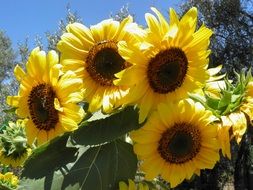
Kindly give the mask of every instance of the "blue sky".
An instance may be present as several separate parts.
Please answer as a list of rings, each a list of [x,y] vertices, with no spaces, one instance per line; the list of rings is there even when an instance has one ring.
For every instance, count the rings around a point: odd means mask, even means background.
[[[130,12],[135,14],[136,21],[141,24],[145,23],[144,15],[146,12],[150,12],[150,7],[153,6],[157,7],[165,15],[169,7],[177,8],[183,0],[8,0],[1,4],[0,11],[0,30],[4,30],[11,40],[15,49],[17,42],[23,42],[26,37],[29,37],[29,47],[35,46],[34,40],[37,35],[42,36],[45,41],[45,32],[49,31],[53,32],[57,29],[59,20],[65,18],[66,14],[66,7],[69,2],[72,12],[76,11],[83,21],[85,25],[89,26],[97,23],[104,19],[107,19],[111,13],[117,13],[123,5],[128,4]]]

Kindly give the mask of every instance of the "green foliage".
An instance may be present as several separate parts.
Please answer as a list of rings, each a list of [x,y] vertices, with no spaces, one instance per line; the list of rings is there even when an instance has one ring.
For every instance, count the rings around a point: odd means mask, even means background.
[[[89,122],[86,122],[82,123],[80,128],[73,133],[72,138],[72,139],[75,143],[85,145],[89,145],[100,144],[100,143],[112,141],[119,137],[124,135],[128,132],[135,129],[137,129],[141,126],[138,123],[138,110],[133,108],[134,107],[127,107],[122,111],[118,113],[114,114],[109,117],[102,119]]]
[[[63,182],[63,188],[69,187],[74,185],[78,183],[80,189],[92,189],[96,190],[103,189],[110,189],[114,190],[118,185],[119,181],[129,178],[134,178],[136,172],[137,166],[137,159],[133,152],[131,145],[119,140],[107,144],[96,147],[91,148],[84,152],[70,170],[66,176]]]
[[[0,31],[0,84],[1,84],[3,80],[7,77],[9,77],[10,72],[14,64],[15,60],[15,54],[11,46],[11,40],[7,37],[3,31]]]
[[[23,63],[23,65],[27,62],[29,54],[28,41],[30,40],[27,38],[26,37],[23,43],[19,43],[17,44],[18,46],[18,50],[20,58],[20,62],[22,66]]]
[[[7,121],[13,117],[3,112],[3,110],[7,109],[6,100],[6,96],[10,94],[13,94],[16,89],[16,85],[13,81],[13,77],[12,70],[15,64],[15,62],[16,56],[14,51],[11,46],[11,40],[6,36],[4,32],[0,31],[0,96],[0,124]]]
[[[127,3],[124,7],[123,5],[122,8],[114,15],[111,13],[110,17],[117,21],[119,21],[119,22],[123,20],[130,15],[132,15],[134,18],[134,14],[131,14],[129,10],[129,6]]]
[[[21,154],[26,150],[27,146],[27,139],[26,139],[24,126],[19,126],[15,125],[15,127],[13,126],[6,126],[6,127],[2,132],[0,135],[0,146],[2,147],[2,151],[4,151],[6,155],[10,156],[11,155],[17,155]]]
[[[14,188],[9,187],[9,186],[4,184],[0,184],[0,189],[3,190],[14,190]]]
[[[56,138],[51,142],[42,146],[37,149],[35,149],[27,162],[26,162],[22,176],[25,176],[29,178],[42,178],[42,177],[50,174],[69,163],[74,162],[77,158],[77,153],[78,149],[74,147],[66,147],[66,144],[68,140],[69,134],[65,134],[64,136]]]
[[[130,178],[133,179],[136,173],[137,167],[137,158],[133,151],[133,146],[119,139],[118,138],[124,135],[128,132],[141,127],[138,123],[138,111],[132,107],[128,107],[106,118],[88,121],[81,124],[81,127],[73,133],[68,133],[36,149],[30,158],[25,164],[22,174],[22,180],[20,189],[32,190],[33,189],[69,189],[73,190],[78,189],[82,189],[105,190],[110,189],[115,190],[118,186],[119,181],[126,180]]]
[[[2,84],[2,85],[0,84],[0,119],[0,124],[4,123],[8,123],[9,119],[10,120],[14,121],[16,117],[14,113],[14,109],[11,109],[11,108],[7,106],[6,101],[6,97],[9,96],[16,94],[18,86],[17,82],[15,81],[14,76],[11,76],[11,78],[9,78],[7,83]]]
[[[76,156],[74,148],[71,148],[63,146],[56,146],[52,144],[51,148],[47,148],[39,153],[37,152],[26,164],[22,176],[24,177],[20,186],[27,190],[36,188],[43,189],[47,186],[50,189],[73,189],[71,190],[80,189],[110,189],[114,190],[117,186],[119,181],[134,177],[137,167],[137,159],[132,149],[131,145],[120,140],[118,140],[107,144],[93,147],[81,148],[78,150],[79,155],[77,159],[75,159],[74,163],[71,163]],[[37,179],[31,185],[30,181],[31,179]],[[61,163],[68,161],[70,164]],[[52,152],[52,148],[54,148],[54,152]]]
[[[236,73],[235,74],[236,78],[236,82],[237,83],[233,84],[226,78],[224,80],[226,85],[225,88],[221,88],[220,91],[220,96],[219,98],[213,97],[209,95],[204,91],[205,95],[204,99],[196,95],[192,94],[191,93],[191,98],[194,100],[199,102],[203,104],[205,108],[213,112],[213,114],[219,117],[223,115],[226,115],[233,112],[242,104],[245,99],[246,89],[247,91],[247,86],[249,82],[252,78],[251,74],[251,70],[250,70],[245,74],[243,70],[240,74]]]

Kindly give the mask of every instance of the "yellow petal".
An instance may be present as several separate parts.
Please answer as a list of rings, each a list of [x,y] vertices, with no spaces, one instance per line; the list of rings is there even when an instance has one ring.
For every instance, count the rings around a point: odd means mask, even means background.
[[[151,6],[151,10],[154,11],[157,16],[158,16],[161,26],[162,33],[166,33],[168,31],[169,25],[163,16],[156,8],[152,7]]]
[[[50,73],[50,68],[51,68],[55,65],[59,63],[59,58],[57,53],[53,50],[52,50],[48,52],[46,59],[47,59],[46,61],[47,63],[45,73],[49,73],[48,74]]]
[[[22,80],[26,75],[26,74],[23,70],[19,65],[16,65],[14,69],[14,73],[16,77],[16,78],[18,81],[22,81]]]
[[[58,99],[59,98],[54,98],[54,108],[59,111],[62,112],[63,112],[63,107],[61,107],[60,103]]]
[[[55,65],[50,69],[49,78],[50,81],[52,86],[56,86],[58,82],[60,76],[63,74],[61,70],[62,66],[63,65],[57,64]]]
[[[118,28],[117,33],[113,38],[114,39],[118,39],[119,41],[123,39],[124,39],[125,34],[126,33],[122,30],[127,30],[126,27],[132,24],[133,20],[132,16],[129,15],[129,16],[123,19],[120,24]]]
[[[161,170],[163,167],[165,163],[164,163],[163,159],[158,156],[160,155],[153,155],[153,157],[149,157],[151,158],[145,160],[141,166],[141,167],[145,173],[145,179],[149,180],[153,180],[154,178],[160,174]]]
[[[89,28],[88,28],[82,24],[78,23],[74,23],[67,25],[67,27],[66,27],[68,32],[72,33],[78,38],[82,40],[84,45],[87,44],[88,47],[92,46],[95,42],[93,38]]]
[[[158,146],[157,143],[141,144],[138,143],[134,145],[134,152],[138,155],[148,157],[148,156],[153,154],[157,154],[156,149],[157,151]]]
[[[129,190],[136,190],[135,185],[135,184],[132,180],[128,180],[129,184]]]
[[[93,113],[94,112],[101,108],[103,95],[104,93],[104,89],[102,88],[98,88],[94,95],[93,96],[91,101],[89,105],[89,111]]]
[[[119,181],[119,190],[128,190],[128,188],[127,184],[121,181],[120,183]]]
[[[61,114],[59,114],[59,120],[61,124],[62,122],[62,126],[65,130],[66,131],[73,131],[77,129],[78,127],[77,123],[73,120],[72,119],[65,116]]]
[[[139,123],[145,122],[144,121],[147,117],[150,112],[154,102],[153,96],[153,92],[151,90],[147,92],[143,98],[140,105],[139,118]]]
[[[73,120],[77,123],[79,123],[83,118],[85,114],[83,108],[78,105],[71,103],[69,103],[63,106],[65,107],[63,108],[64,112],[65,115]]]
[[[171,7],[169,13],[170,11],[170,25],[175,25],[173,24],[178,25],[179,23],[179,21],[176,11],[172,8]]]
[[[8,105],[15,107],[18,107],[20,99],[20,96],[7,96],[7,100],[6,100]]]
[[[40,130],[37,135],[37,145],[39,146],[47,142],[48,140],[48,136],[47,131],[43,130]]]
[[[27,122],[25,130],[26,130],[26,134],[29,146],[30,145],[32,145],[33,144],[35,139],[37,136],[39,131],[36,127],[31,120],[27,120],[29,121]]]

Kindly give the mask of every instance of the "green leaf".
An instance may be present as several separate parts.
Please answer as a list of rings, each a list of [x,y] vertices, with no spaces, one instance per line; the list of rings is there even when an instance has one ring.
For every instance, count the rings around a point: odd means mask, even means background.
[[[68,163],[74,162],[77,158],[77,151],[78,149],[74,147],[66,147],[66,144],[70,135],[66,134],[61,137],[55,139],[48,144],[46,144],[34,150],[33,154],[30,157],[26,162],[24,166],[24,169],[22,173],[22,177],[26,177],[34,179],[35,178],[40,178],[46,175],[48,175],[49,171],[52,173]]]
[[[208,106],[209,107],[215,110],[217,110],[220,100],[221,99],[211,98],[213,97],[206,95],[208,94],[205,94],[206,102],[206,103]]]
[[[75,143],[83,145],[95,145],[100,144],[106,142],[112,141],[123,135],[127,134],[126,133],[135,129],[138,129],[141,125],[138,124],[138,110],[133,108],[134,107],[128,107],[126,108],[120,112],[110,116],[106,118],[88,122],[82,124],[82,126],[71,135],[71,138]]]
[[[111,143],[89,149],[81,156],[66,176],[63,182],[63,188],[74,185],[78,182],[80,190],[81,189],[106,190],[112,189],[113,190],[117,189],[118,183],[121,179],[122,180],[129,178],[134,178],[136,172],[137,166],[137,159],[133,152],[131,145],[122,141],[118,140]]]
[[[46,176],[41,178],[35,179],[26,178],[22,178],[19,184],[18,189],[19,190],[56,190],[61,189],[62,181],[63,181],[62,174],[59,170],[53,173],[49,174]],[[77,187],[76,189],[78,189]]]
[[[224,90],[222,90],[223,95],[219,103],[218,108],[218,109],[228,106],[231,102],[231,95],[232,97],[231,92]]]
[[[241,99],[242,95],[241,94],[235,95],[237,94],[233,94],[231,97],[231,102],[233,103],[238,101],[238,99]]]
[[[94,147],[87,148],[83,147],[78,150],[80,154],[75,163],[63,164],[61,168],[57,172],[52,168],[46,168],[48,169],[47,173],[43,172],[43,176],[39,179],[35,180],[30,179],[29,176],[21,175],[24,177],[21,181],[21,188],[19,189],[26,190],[41,189],[54,190],[58,189],[73,190],[113,190],[117,189],[119,181],[128,179],[129,178],[134,178],[137,168],[137,158],[133,151],[132,145],[127,143],[120,140],[117,140],[110,143]],[[28,169],[26,163],[26,173],[37,172],[35,173],[40,173],[44,165],[41,164],[41,168],[37,167],[37,171],[30,167]],[[45,155],[42,151],[35,161],[39,162],[39,157],[44,157]],[[65,159],[66,155],[62,155],[62,157],[57,159]]]
[[[219,116],[219,112],[218,112],[219,110],[215,108],[216,109],[212,108],[215,107],[217,105],[214,105],[218,103],[214,102],[217,100],[215,99],[213,99],[206,94],[205,95],[205,99],[203,99],[203,97],[197,94],[195,94],[189,93],[189,97],[196,102],[198,102],[202,104],[205,108],[206,109],[211,111],[214,115],[218,117]],[[212,106],[213,106],[213,107],[210,107]]]
[[[9,185],[4,184],[0,184],[0,189],[3,190],[16,190],[14,188],[7,186]]]
[[[9,113],[15,113],[15,112],[17,108],[16,107],[12,107],[12,108],[2,110],[4,111],[2,112]]]

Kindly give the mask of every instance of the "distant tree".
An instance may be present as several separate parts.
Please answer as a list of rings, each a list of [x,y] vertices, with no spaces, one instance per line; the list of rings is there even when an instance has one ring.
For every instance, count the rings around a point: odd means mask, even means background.
[[[12,84],[13,73],[12,71],[15,64],[16,57],[16,53],[14,51],[12,47],[11,41],[3,31],[0,31],[0,124],[3,122],[8,120],[7,114],[3,111],[7,109],[6,100],[7,93],[8,94],[12,94],[15,90],[15,85],[9,85]]]
[[[132,15],[134,18],[134,14],[131,14],[129,10],[129,5],[127,4],[125,5],[123,5],[121,9],[116,13],[115,14],[111,13],[110,16],[112,18],[117,21],[122,21],[122,20],[130,15]]]
[[[24,42],[21,43],[21,42],[17,44],[18,46],[18,55],[20,56],[19,59],[22,64],[26,63],[29,55],[29,49],[28,44],[29,38],[27,38],[29,37],[25,38]]]
[[[249,68],[252,66],[253,54],[253,0],[192,0],[188,1],[185,1],[181,7],[183,13],[190,7],[194,6],[198,8],[200,20],[200,24],[204,23],[215,32],[210,45],[212,52],[210,59],[210,64],[214,66],[216,65],[223,64],[225,69],[228,74],[233,75],[233,70],[239,71],[243,68]]]
[[[15,61],[14,61],[16,57],[13,49],[12,48],[11,40],[9,39],[3,31],[0,31],[0,84],[2,84],[4,79],[6,79],[6,77],[9,77],[11,69],[12,69]]]

